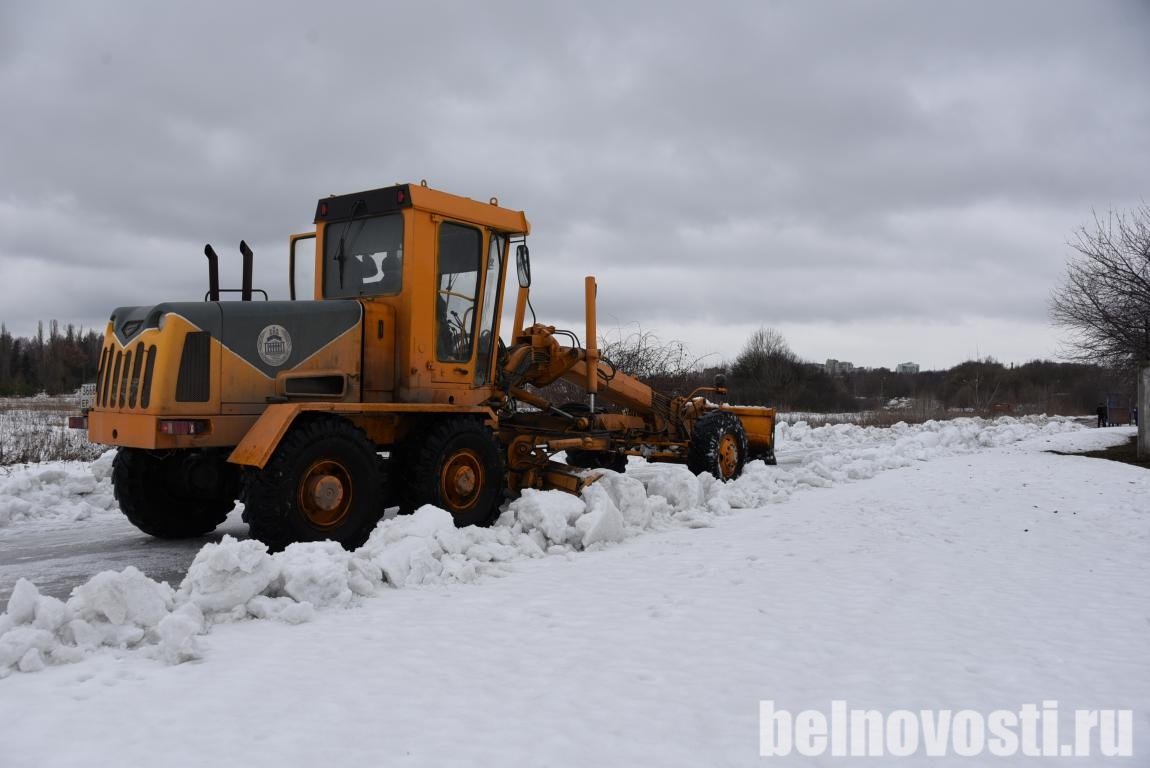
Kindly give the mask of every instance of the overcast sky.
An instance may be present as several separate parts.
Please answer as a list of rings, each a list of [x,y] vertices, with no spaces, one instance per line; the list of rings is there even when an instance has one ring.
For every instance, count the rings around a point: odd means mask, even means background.
[[[892,366],[904,360],[941,368],[978,355],[1012,362],[1056,355],[1058,334],[1047,323],[1047,300],[1062,271],[1073,231],[1098,211],[1127,208],[1150,197],[1150,2],[745,2],[411,3],[19,2],[0,0],[0,318],[14,334],[31,335],[40,319],[100,328],[115,306],[198,299],[206,288],[205,241],[223,255],[222,283],[239,285],[239,239],[256,248],[256,285],[286,296],[286,236],[311,229],[316,198],[422,179],[441,189],[525,210],[532,224],[533,304],[544,322],[581,329],[583,274],[598,275],[601,326],[646,330],[687,343],[694,355],[730,360],[759,325],[779,328],[800,357]]]

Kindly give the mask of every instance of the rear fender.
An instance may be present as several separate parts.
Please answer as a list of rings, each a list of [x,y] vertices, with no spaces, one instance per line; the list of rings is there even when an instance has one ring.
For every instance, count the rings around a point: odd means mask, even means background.
[[[274,404],[267,407],[260,417],[228,457],[228,461],[235,464],[260,468],[264,467],[296,418],[304,409],[301,404]]]

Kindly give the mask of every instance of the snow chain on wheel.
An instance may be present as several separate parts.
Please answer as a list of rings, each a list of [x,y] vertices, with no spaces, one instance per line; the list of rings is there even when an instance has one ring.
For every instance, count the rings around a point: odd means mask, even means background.
[[[454,416],[436,421],[402,448],[404,481],[401,509],[409,514],[425,504],[431,504],[451,512],[457,527],[490,525],[498,516],[507,481],[504,452],[490,429],[477,419]]]
[[[119,448],[113,463],[112,478],[114,494],[122,511],[131,523],[145,533],[158,538],[171,539],[192,538],[207,534],[223,522],[234,506],[238,491],[238,469],[224,461],[222,454],[207,451],[191,450],[156,452],[135,448]]]
[[[263,542],[273,551],[283,550],[289,543],[330,539],[350,550],[362,545],[383,515],[380,463],[374,447],[361,429],[340,417],[323,416],[302,420],[293,425],[263,469],[249,471],[245,481],[244,520],[249,524],[251,536]]]
[[[708,472],[721,480],[733,480],[741,474],[748,457],[748,442],[742,423],[735,414],[723,411],[710,411],[697,420],[693,429],[688,450],[687,466],[693,474]]]

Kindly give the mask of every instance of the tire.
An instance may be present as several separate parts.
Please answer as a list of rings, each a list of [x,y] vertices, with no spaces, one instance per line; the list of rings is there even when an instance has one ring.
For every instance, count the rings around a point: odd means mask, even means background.
[[[291,428],[263,469],[250,471],[245,479],[244,520],[249,524],[250,535],[266,544],[271,551],[278,551],[295,542],[333,540],[350,550],[363,544],[384,514],[382,485],[378,455],[363,431],[342,418],[325,416],[299,422]]]
[[[505,494],[507,473],[503,450],[490,429],[475,419],[458,417],[439,420],[401,449],[406,484],[402,492],[401,510],[409,514],[425,504],[432,504],[451,513],[457,527],[490,525],[497,517]]]
[[[627,458],[626,454],[610,451],[600,451],[572,449],[566,452],[567,459],[566,463],[572,466],[585,469],[607,469],[621,473],[625,472],[627,464]]]
[[[182,539],[203,536],[216,528],[234,507],[239,491],[239,468],[226,463],[223,452],[184,450],[157,452],[134,448],[119,448],[113,463],[112,480],[114,493],[121,510],[132,524],[145,533],[161,539]]]
[[[709,411],[697,420],[693,429],[688,450],[687,466],[693,474],[708,472],[723,481],[736,479],[742,472],[748,456],[748,446],[746,434],[741,422],[736,415],[723,411]]]

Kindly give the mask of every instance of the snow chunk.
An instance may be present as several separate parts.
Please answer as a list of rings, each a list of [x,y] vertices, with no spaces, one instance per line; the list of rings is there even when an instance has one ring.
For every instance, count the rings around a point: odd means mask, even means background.
[[[117,449],[110,449],[91,462],[88,467],[89,471],[95,480],[99,482],[104,481],[109,481],[111,477],[114,461],[117,453]]]
[[[405,538],[414,537],[427,539],[436,538],[443,535],[454,535],[455,531],[454,519],[448,511],[426,503],[411,515],[398,517],[380,524],[371,535],[368,544],[374,540],[378,543],[388,544],[397,542]]]
[[[315,607],[309,602],[300,603],[288,597],[272,597],[261,595],[253,598],[247,603],[246,608],[247,613],[256,618],[277,620],[289,624],[299,624],[313,620],[316,614]]]
[[[40,597],[40,593],[32,583],[26,579],[20,578],[16,583],[8,601],[7,614],[12,623],[16,625],[31,623],[35,616],[37,603]]]
[[[186,603],[162,619],[157,626],[157,633],[159,640],[156,650],[157,657],[170,664],[176,664],[201,658],[203,653],[196,636],[204,633],[206,626],[204,614],[195,603]]]
[[[0,636],[0,676],[4,676],[12,667],[17,667],[26,657],[30,650],[38,650],[41,655],[48,652],[55,644],[55,639],[50,632],[44,630],[26,626],[20,626],[12,629]]]
[[[279,567],[282,581],[281,591],[298,602],[308,602],[317,607],[336,606],[345,606],[351,601],[353,594],[348,582],[352,574],[352,555],[337,542],[328,541],[292,543],[283,551],[273,556]]]
[[[38,599],[35,610],[35,617],[33,621],[33,626],[54,633],[67,623],[73,620],[73,611],[62,601],[54,597],[41,595]]]
[[[30,648],[18,662],[17,667],[20,671],[24,673],[41,671],[46,667],[43,658],[39,649],[35,648]]]
[[[682,512],[703,506],[704,500],[703,490],[698,478],[683,465],[656,465],[648,464],[628,468],[628,472],[643,484],[648,495],[663,497],[675,512]]]
[[[90,622],[103,621],[118,627],[126,625],[143,629],[154,628],[170,611],[173,605],[174,592],[167,584],[153,581],[132,565],[120,572],[106,571],[97,574],[84,584],[77,587],[67,605],[79,617]]]
[[[581,544],[585,548],[595,543],[622,541],[626,536],[624,519],[607,490],[596,483],[585,488],[582,495],[589,512],[578,519],[575,526],[581,535]]]
[[[432,542],[425,539],[411,537],[399,541],[385,548],[375,556],[374,561],[381,569],[388,582],[396,586],[409,586],[437,582],[442,572],[442,567],[432,550]]]
[[[219,543],[205,545],[196,556],[179,588],[179,599],[195,603],[206,614],[227,612],[244,605],[254,597],[264,593],[280,575],[280,564],[269,554],[266,545],[256,540],[239,541],[226,534]]]
[[[509,508],[522,531],[529,532],[537,529],[549,543],[558,544],[568,543],[568,528],[582,515],[586,512],[586,505],[582,499],[557,490],[541,491],[533,489],[525,489],[520,497],[512,502]]]
[[[652,520],[652,512],[646,489],[638,479],[624,474],[612,473],[604,473],[604,476],[591,487],[598,487],[606,491],[614,505],[621,514],[626,525],[631,528],[640,529],[648,528]]]

